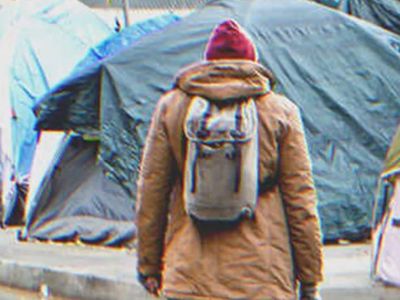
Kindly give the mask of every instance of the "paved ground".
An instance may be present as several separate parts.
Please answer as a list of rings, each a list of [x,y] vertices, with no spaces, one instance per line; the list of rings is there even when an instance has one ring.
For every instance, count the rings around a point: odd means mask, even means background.
[[[44,297],[41,293],[34,292],[18,289],[2,286],[0,286],[0,299],[3,300],[45,300],[43,299],[50,300],[69,300],[65,298],[49,296],[48,298]]]
[[[356,300],[396,300],[400,299],[400,289],[385,287],[371,281],[370,276],[371,244],[355,244],[328,246],[324,247],[324,267],[325,279],[322,285],[322,294],[324,300],[328,299],[331,300],[341,299]]]
[[[65,298],[107,300],[134,299],[143,300],[148,299],[135,280],[135,251],[108,249],[104,248],[59,244],[16,242],[14,230],[0,230],[0,284],[38,292],[29,296],[17,292],[15,298],[12,290],[0,289],[0,299],[43,299],[43,295],[59,295]],[[325,281],[322,286],[323,300],[347,299],[352,300],[389,300],[400,299],[400,289],[393,289],[372,285],[369,279],[370,245],[366,244],[357,244],[353,245],[329,246],[324,248],[325,260]],[[2,297],[7,294],[10,298]],[[38,298],[31,296],[35,294]]]
[[[46,290],[46,294],[52,295],[56,294],[66,297],[81,299],[111,300],[118,299],[146,299],[146,296],[135,280],[135,253],[127,250],[116,250],[105,248],[82,246],[78,246],[71,244],[58,244],[23,242],[15,241],[15,231],[9,230],[0,230],[0,236],[0,280],[0,284],[36,291]]]

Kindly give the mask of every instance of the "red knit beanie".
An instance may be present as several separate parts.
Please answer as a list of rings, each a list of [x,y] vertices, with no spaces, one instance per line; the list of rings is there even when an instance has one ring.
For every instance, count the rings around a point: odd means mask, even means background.
[[[254,45],[248,36],[238,23],[233,20],[227,20],[216,27],[213,31],[208,42],[205,53],[206,60],[229,59],[244,59],[256,61],[256,50]]]

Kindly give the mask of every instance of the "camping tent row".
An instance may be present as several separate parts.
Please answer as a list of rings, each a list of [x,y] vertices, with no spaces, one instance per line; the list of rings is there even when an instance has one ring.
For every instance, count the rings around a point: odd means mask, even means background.
[[[202,58],[203,48],[213,27],[225,18],[234,17],[249,30],[260,50],[260,62],[272,69],[278,79],[278,90],[286,94],[296,102],[302,110],[313,162],[318,191],[321,201],[319,207],[325,239],[358,238],[368,235],[372,210],[373,190],[382,159],[398,118],[399,104],[399,86],[395,71],[398,66],[399,37],[341,14],[305,1],[286,1],[280,4],[269,1],[231,1],[211,1],[209,5],[165,30],[141,39],[139,43],[107,60],[87,65],[77,71],[65,82],[55,88],[43,103],[39,126],[50,129],[72,129],[85,135],[94,136],[100,143],[85,147],[86,141],[70,142],[76,138],[64,138],[50,143],[52,151],[61,143],[57,156],[48,167],[40,176],[31,176],[32,188],[29,192],[29,207],[27,215],[26,237],[44,239],[67,240],[77,238],[87,241],[100,241],[107,244],[122,243],[128,240],[125,233],[134,234],[131,214],[115,216],[107,209],[112,202],[105,192],[101,196],[69,198],[63,191],[48,187],[57,184],[57,178],[62,177],[60,165],[65,169],[64,153],[89,147],[100,150],[101,170],[94,167],[97,160],[87,158],[93,165],[93,179],[86,181],[94,184],[101,178],[114,186],[115,180],[128,192],[124,201],[119,202],[127,211],[132,212],[138,163],[151,113],[160,95],[171,87],[174,73],[181,67]],[[94,226],[83,227],[79,224],[94,224],[102,220],[109,220],[111,227],[106,228]],[[129,223],[127,228],[115,227],[113,221],[119,218]],[[96,207],[100,198],[103,213],[87,207]],[[96,221],[80,222],[75,219],[83,216]],[[10,164],[5,163],[3,169],[13,171],[12,160]],[[77,185],[78,194],[84,195],[85,187]],[[44,146],[47,139],[44,133],[41,139]],[[122,235],[112,234],[117,228]],[[106,122],[100,123],[100,115]],[[39,180],[44,175],[47,181]]]
[[[134,46],[102,62],[98,68],[88,69],[75,78],[70,78],[51,91],[37,107],[39,113],[38,128],[45,130],[73,130],[82,134],[95,134],[99,141],[99,160],[109,176],[121,184],[134,199],[136,191],[136,183],[141,152],[153,110],[161,94],[173,87],[173,77],[179,69],[203,58],[204,47],[213,28],[226,18],[234,18],[249,32],[257,47],[260,62],[272,70],[277,79],[277,92],[283,93],[295,102],[301,109],[312,161],[318,195],[322,229],[325,240],[348,239],[362,239],[370,235],[374,195],[377,180],[385,154],[398,122],[400,107],[400,80],[398,73],[400,66],[400,38],[395,34],[363,21],[310,1],[295,0],[275,1],[214,0],[175,24],[142,39]]]

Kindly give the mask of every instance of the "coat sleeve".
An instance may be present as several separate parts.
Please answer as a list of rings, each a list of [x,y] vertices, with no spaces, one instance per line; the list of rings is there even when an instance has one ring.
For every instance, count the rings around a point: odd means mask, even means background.
[[[299,281],[305,283],[316,283],[322,280],[322,247],[319,220],[316,209],[317,198],[312,176],[311,165],[304,133],[303,127],[297,107],[294,106],[287,114],[287,126],[283,131],[279,147],[280,157],[280,187],[286,212],[291,244],[294,258],[296,276]]]
[[[137,216],[136,222],[138,231],[138,243],[137,247],[138,259],[138,271],[144,275],[162,274],[162,261],[164,240],[168,216],[168,204],[174,178],[175,170],[175,162],[168,139],[165,123],[166,104],[163,98],[161,98],[156,108],[152,118],[143,153],[140,169],[138,183],[137,202],[136,204]]]

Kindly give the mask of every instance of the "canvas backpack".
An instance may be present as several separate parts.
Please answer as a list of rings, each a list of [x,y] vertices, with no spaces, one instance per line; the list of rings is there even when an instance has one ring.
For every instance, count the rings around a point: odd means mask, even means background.
[[[194,220],[209,222],[230,222],[239,220],[245,217],[252,218],[257,204],[258,172],[258,120],[256,106],[252,98],[233,101],[211,101],[195,95],[191,101],[184,124],[184,130],[187,140],[183,195],[186,211]]]

